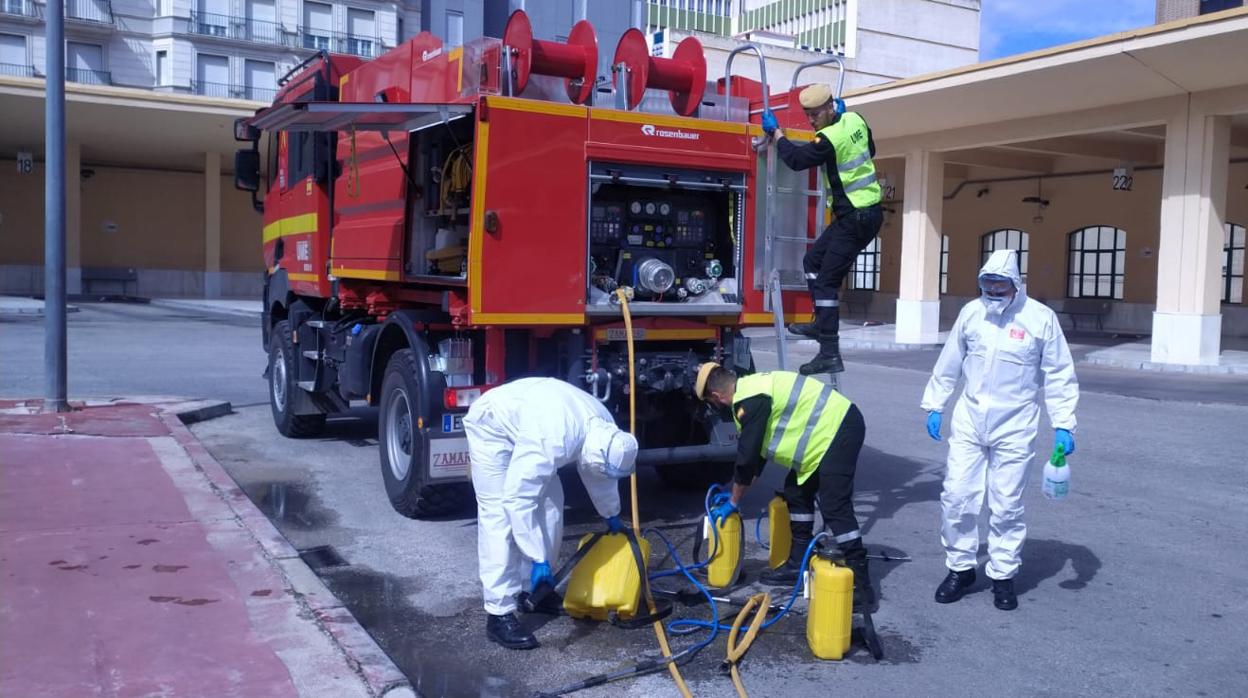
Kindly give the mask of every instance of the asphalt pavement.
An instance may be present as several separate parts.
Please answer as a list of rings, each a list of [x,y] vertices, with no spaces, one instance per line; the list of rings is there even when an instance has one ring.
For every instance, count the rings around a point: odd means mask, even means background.
[[[845,692],[864,696],[955,695],[1118,696],[1248,694],[1245,584],[1248,558],[1238,551],[1247,533],[1245,460],[1248,386],[1241,377],[1170,375],[1080,367],[1083,393],[1071,497],[1057,504],[1041,497],[1036,466],[1026,498],[1029,537],[1018,582],[1020,609],[1010,614],[993,609],[986,581],[956,605],[936,605],[930,597],[945,572],[937,532],[945,446],[928,440],[918,403],[933,357],[930,352],[849,354],[841,389],[861,406],[867,421],[867,441],[859,466],[857,506],[868,548],[911,555],[914,562],[873,564],[882,603],[875,619],[887,656],[878,664],[858,648],[843,662],[821,662],[809,656],[800,614],[785,619],[764,633],[741,667],[746,685],[755,697]],[[82,351],[71,373],[71,389],[113,394],[136,380],[150,392],[225,397],[240,406],[235,414],[194,426],[194,433],[407,675],[422,696],[527,696],[657,654],[652,632],[570,620],[529,618],[544,646],[530,653],[509,652],[486,641],[476,569],[476,524],[470,514],[438,521],[412,521],[394,514],[385,499],[376,447],[376,414],[365,409],[331,420],[323,438],[284,440],[273,429],[260,376],[265,359],[253,321],[162,309],[84,306],[70,320],[71,351]],[[702,493],[670,490],[645,470],[640,477],[642,521],[670,532],[682,554],[690,549]],[[0,326],[0,394],[37,394],[42,380],[19,371],[39,366],[39,323],[4,320]],[[722,636],[685,669],[696,696],[733,695],[719,666],[725,648]],[[596,518],[574,473],[563,474],[568,501],[565,555]],[[676,695],[669,677],[657,675],[584,691],[587,696]],[[749,530],[783,473],[772,466],[743,505]],[[746,580],[760,572],[764,552],[749,542]],[[755,348],[760,370],[774,366],[774,354],[760,341]],[[677,616],[709,618],[706,606],[680,607]],[[1038,446],[1051,447],[1052,431],[1044,425]],[[681,648],[700,638],[675,638]],[[186,350],[169,349],[169,337]]]

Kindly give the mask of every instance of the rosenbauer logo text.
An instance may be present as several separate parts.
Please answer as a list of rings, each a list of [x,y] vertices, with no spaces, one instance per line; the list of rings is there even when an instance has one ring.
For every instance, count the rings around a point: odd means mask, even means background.
[[[646,124],[641,126],[641,130],[644,135],[652,137],[681,139],[682,140],[700,140],[701,133],[694,132],[688,132],[680,130],[672,130],[660,129],[651,124]]]

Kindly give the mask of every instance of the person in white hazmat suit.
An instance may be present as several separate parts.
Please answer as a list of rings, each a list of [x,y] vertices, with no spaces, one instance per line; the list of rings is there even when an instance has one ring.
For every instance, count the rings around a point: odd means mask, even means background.
[[[549,378],[524,378],[491,389],[472,404],[463,421],[468,442],[472,481],[478,505],[478,557],[487,621],[487,638],[509,649],[530,649],[539,645],[533,635],[523,628],[516,616],[517,598],[527,572],[530,592],[544,581],[553,582],[551,564],[556,559],[562,537],[564,496],[557,469],[574,461],[593,505],[614,533],[621,531],[618,480],[633,474],[638,448],[636,438],[616,426],[608,409],[593,396],[561,380]]]
[[[1056,431],[1056,441],[1068,454],[1074,452],[1075,413],[1079,392],[1071,354],[1054,311],[1025,294],[1014,249],[994,251],[979,273],[981,297],[963,306],[938,359],[922,399],[921,407],[928,412],[928,434],[939,442],[942,414],[961,377],[966,379],[964,390],[954,409],[943,489],[941,537],[949,573],[934,594],[938,603],[956,602],[975,581],[979,542],[978,521],[986,494],[990,511],[986,575],[993,580],[994,606],[1005,611],[1018,607],[1012,579],[1017,573],[1026,532],[1022,499],[1038,429],[1041,386],[1049,418]]]

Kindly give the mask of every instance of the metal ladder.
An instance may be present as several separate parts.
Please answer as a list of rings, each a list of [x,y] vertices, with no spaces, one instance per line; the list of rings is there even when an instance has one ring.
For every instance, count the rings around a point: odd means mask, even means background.
[[[766,166],[767,181],[764,198],[764,244],[763,269],[769,270],[764,290],[764,306],[772,313],[775,332],[779,369],[787,370],[787,337],[783,309],[783,290],[807,291],[808,287],[801,261],[809,247],[813,245],[822,227],[823,214],[827,206],[827,194],[824,175],[819,170],[815,172],[816,187],[812,189],[796,184],[792,186],[780,186],[777,180],[777,153],[774,139],[767,139]],[[815,237],[809,234],[809,222],[800,226],[808,231],[805,236],[779,234],[776,229],[776,196],[816,199],[819,219],[815,223]],[[837,56],[829,56],[801,64],[793,73],[790,92],[797,87],[799,76],[806,68],[835,63],[839,71],[834,97],[840,99],[844,89],[845,67],[843,60]],[[764,110],[769,108],[764,68],[760,64],[760,74],[763,78]],[[790,208],[805,218],[808,207],[803,200],[803,204]],[[839,387],[838,374],[830,374],[830,383],[834,389]],[[807,173],[797,173],[796,179],[808,178]],[[792,262],[796,268],[781,266]],[[730,73],[731,54],[727,65]],[[784,108],[793,108],[791,103]]]

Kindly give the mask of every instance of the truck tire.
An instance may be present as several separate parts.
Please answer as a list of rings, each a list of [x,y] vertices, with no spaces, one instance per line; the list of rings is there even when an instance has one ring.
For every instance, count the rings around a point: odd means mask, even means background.
[[[452,515],[466,510],[475,499],[468,483],[426,484],[426,455],[421,441],[417,438],[412,424],[416,419],[420,387],[416,382],[418,356],[412,349],[402,349],[391,356],[383,375],[380,403],[378,439],[382,474],[388,497],[395,511],[409,518],[425,518]]]
[[[270,405],[276,429],[284,436],[292,438],[305,438],[320,435],[327,419],[325,414],[297,415],[290,412],[291,398],[299,389],[295,360],[295,351],[291,336],[292,332],[288,321],[283,320],[276,325],[270,335],[268,376]]]

